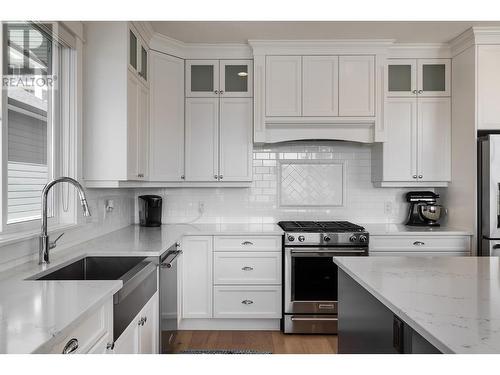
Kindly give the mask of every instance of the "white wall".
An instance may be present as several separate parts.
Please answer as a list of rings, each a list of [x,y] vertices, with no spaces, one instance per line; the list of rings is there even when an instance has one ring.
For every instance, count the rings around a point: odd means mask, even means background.
[[[104,189],[87,189],[87,196],[92,216],[84,219],[87,223],[72,229],[66,230],[64,236],[60,239],[56,248],[50,251],[55,252],[104,234],[111,232],[129,225],[133,222],[134,208],[134,194],[132,190]],[[0,245],[0,271],[27,261],[33,259],[38,259],[38,238],[30,238],[32,239],[20,241],[3,246]],[[104,204],[107,199],[113,199],[115,207],[112,213],[106,213],[104,209]]]
[[[323,220],[344,219],[362,223],[378,223],[383,222],[400,223],[404,221],[408,206],[404,200],[404,193],[412,189],[388,188],[374,188],[371,182],[371,146],[350,142],[324,141],[307,141],[254,147],[254,180],[250,188],[185,188],[151,189],[136,191],[136,195],[145,194],[157,194],[164,197],[163,222],[185,222],[198,218],[198,203],[203,201],[206,213],[196,222],[258,222],[275,222],[281,220]],[[344,206],[324,208],[318,207],[279,207],[279,185],[277,167],[279,160],[303,160],[305,159],[320,161],[346,162],[346,198]],[[386,202],[390,209],[385,210]]]

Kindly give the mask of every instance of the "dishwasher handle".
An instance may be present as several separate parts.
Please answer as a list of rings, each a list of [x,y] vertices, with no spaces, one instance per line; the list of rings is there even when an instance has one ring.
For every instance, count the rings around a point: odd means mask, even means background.
[[[165,260],[161,262],[160,265],[161,268],[171,268],[173,263],[178,256],[182,254],[182,250],[176,250],[168,253],[167,252],[167,256],[163,259]],[[174,256],[169,260],[169,256],[172,255]]]

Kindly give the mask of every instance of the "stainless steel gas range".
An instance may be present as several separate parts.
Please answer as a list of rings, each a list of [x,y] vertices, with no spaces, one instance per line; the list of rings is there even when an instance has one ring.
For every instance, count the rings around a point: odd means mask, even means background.
[[[284,333],[337,334],[338,312],[338,283],[337,276],[338,270],[332,258],[336,256],[368,256],[369,234],[360,226],[344,221],[313,222],[309,221],[282,221],[277,224],[285,231],[283,242],[284,275],[283,290],[284,299],[282,328]]]

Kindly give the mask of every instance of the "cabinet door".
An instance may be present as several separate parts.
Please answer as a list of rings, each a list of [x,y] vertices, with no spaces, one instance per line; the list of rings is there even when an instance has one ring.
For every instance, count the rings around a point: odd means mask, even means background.
[[[115,354],[139,354],[139,315],[132,320],[132,321],[115,342],[114,348],[112,352]]]
[[[148,81],[148,50],[145,44],[141,44],[139,49],[140,63],[140,69],[138,73],[141,78],[146,82]]]
[[[220,143],[219,147],[220,151],[219,165],[220,181],[252,181],[252,163],[253,159],[252,134],[252,125],[253,107],[251,98],[222,98],[220,104]]]
[[[387,66],[387,97],[414,97],[417,93],[417,61],[414,59],[389,59]]]
[[[129,59],[129,66],[135,71],[139,70],[138,69],[138,49],[139,41],[136,33],[135,30],[129,29],[129,41],[128,45]]]
[[[139,168],[137,156],[138,154],[138,135],[139,101],[138,103],[139,89],[140,85],[135,75],[130,71],[128,71],[127,94],[127,170],[127,175],[129,180],[135,180],[139,179]]]
[[[500,70],[499,66],[500,56],[500,46],[496,45],[482,45],[478,47],[477,70],[477,87],[478,97],[477,101],[478,121],[478,129],[489,130],[500,130],[500,107],[499,103],[500,93]]]
[[[385,111],[385,122],[387,138],[383,145],[384,180],[389,181],[416,181],[417,177],[417,98],[390,98],[386,100]]]
[[[374,56],[339,56],[339,116],[375,116],[375,60]]]
[[[253,97],[253,64],[252,60],[220,60],[220,94],[226,97]]]
[[[451,59],[418,59],[418,71],[417,75],[418,79],[418,95],[421,96],[433,97],[440,96],[450,96],[451,91],[450,87],[451,77]]]
[[[451,181],[451,102],[450,98],[418,98],[418,157],[419,181]]]
[[[338,56],[304,56],[302,61],[303,67],[302,73],[303,95],[302,99],[303,111],[302,116],[338,116]]]
[[[213,251],[212,236],[188,236],[183,238],[182,271],[182,318],[212,318],[212,301],[213,285],[212,266],[213,262],[212,257]]]
[[[266,103],[266,116],[301,116],[302,89],[301,56],[266,56],[266,71],[265,75],[266,85],[265,91]]]
[[[138,116],[137,153],[138,175],[138,180],[147,180],[149,170],[148,166],[149,144],[149,90],[141,82],[138,89]]]
[[[151,110],[150,129],[150,181],[182,181],[184,176],[184,60],[160,53],[152,52],[151,59],[151,72],[152,78],[150,88],[150,106]]]
[[[219,60],[186,60],[186,97],[219,97]]]
[[[219,98],[188,98],[186,101],[186,136],[185,141],[186,153],[185,176],[187,181],[218,181],[218,130],[219,108]]]
[[[139,354],[157,354],[159,345],[159,326],[158,315],[159,311],[158,298],[158,293],[156,293],[144,307],[141,313],[141,317],[144,319],[144,323],[139,326]]]

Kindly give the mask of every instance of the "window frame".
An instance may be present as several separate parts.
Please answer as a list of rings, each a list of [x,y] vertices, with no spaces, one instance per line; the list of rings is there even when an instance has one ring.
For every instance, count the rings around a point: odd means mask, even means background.
[[[51,145],[47,163],[52,165],[49,169],[49,180],[62,175],[74,177],[78,177],[79,125],[79,111],[78,100],[81,89],[79,76],[81,67],[78,58],[81,54],[82,46],[72,34],[59,22],[29,22],[44,32],[50,32],[52,39],[52,71],[59,73],[57,81],[56,95],[62,92],[64,96],[55,100],[49,99],[50,109],[47,114],[47,122],[52,124],[46,138]],[[0,234],[12,234],[32,231],[40,227],[41,219],[37,218],[18,222],[8,222],[8,99],[5,91],[2,86],[0,106],[0,125],[1,129],[0,138],[1,145],[0,162]],[[59,184],[53,188],[52,207],[52,216],[48,219],[49,228],[77,224],[77,206],[75,191],[67,184]],[[4,21],[0,26],[0,48],[2,55],[0,62],[0,71],[3,77],[6,60],[4,51],[7,47],[4,32]],[[58,116],[55,122],[50,116]],[[54,98],[51,92],[48,98]],[[62,68],[58,71],[60,63]]]

